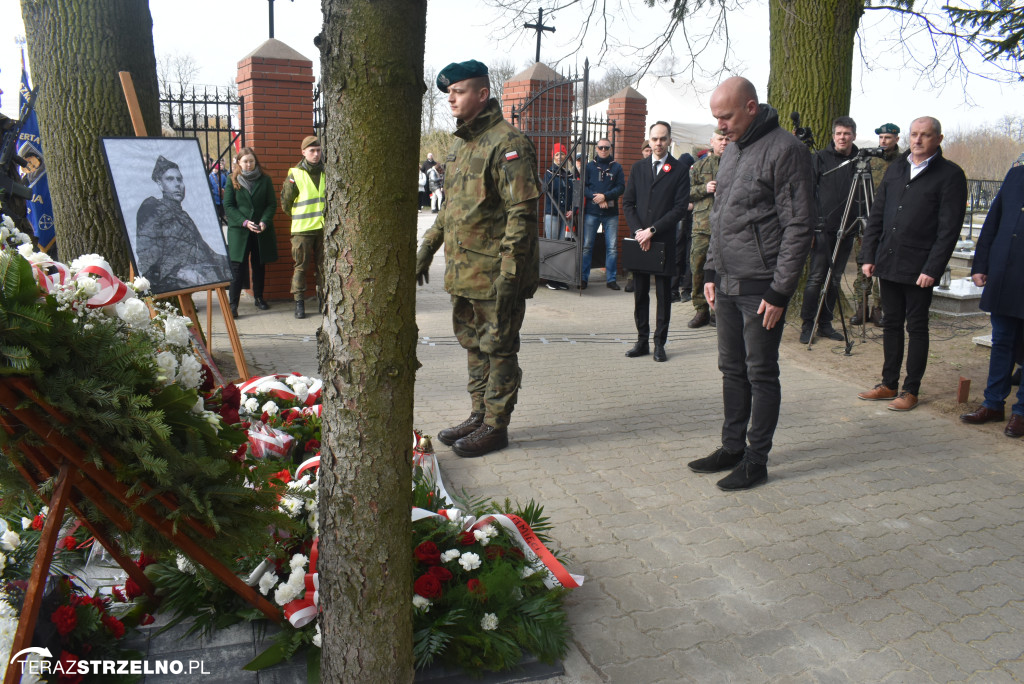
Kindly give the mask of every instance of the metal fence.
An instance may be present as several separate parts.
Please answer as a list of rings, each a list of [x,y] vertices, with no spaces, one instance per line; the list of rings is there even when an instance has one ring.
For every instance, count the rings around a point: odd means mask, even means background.
[[[160,104],[162,135],[169,137],[196,137],[204,155],[204,164],[208,174],[217,162],[227,171],[231,171],[231,163],[238,149],[245,146],[244,125],[245,107],[243,98],[239,96],[229,87],[203,86],[201,92],[194,86],[185,87],[178,84],[176,92],[174,86],[170,86],[161,93]]]
[[[967,213],[964,224],[967,229],[967,239],[973,240],[977,238],[977,232],[974,228],[975,216],[982,217],[987,214],[990,206],[1001,188],[1002,181],[968,179],[968,192]]]
[[[313,133],[323,142],[326,123],[326,111],[324,105],[324,97],[320,82],[317,82],[314,88],[313,97]]]

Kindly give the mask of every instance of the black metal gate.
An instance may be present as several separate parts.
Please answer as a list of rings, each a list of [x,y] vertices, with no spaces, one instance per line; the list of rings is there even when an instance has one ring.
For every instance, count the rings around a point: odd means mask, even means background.
[[[550,81],[541,89],[528,95],[525,101],[511,108],[511,122],[529,137],[537,150],[538,174],[544,181],[538,214],[543,218],[548,201],[555,207],[560,206],[556,185],[559,176],[572,179],[573,189],[570,218],[559,210],[552,218],[551,237],[539,238],[541,279],[579,286],[583,248],[583,190],[586,179],[586,161],[592,157],[597,140],[608,137],[614,146],[616,129],[614,121],[598,117],[588,117],[589,60],[586,60],[582,74],[564,74],[560,80]],[[556,169],[552,161],[554,144],[562,144],[568,153]],[[600,266],[605,251],[596,244],[592,246],[593,266]],[[575,162],[578,155],[582,162],[577,169]],[[543,225],[539,229],[544,236]]]
[[[171,129],[177,137],[196,137],[204,154],[204,165],[208,175],[217,162],[227,172],[231,172],[231,164],[237,150],[245,146],[244,129],[244,99],[227,88],[214,88],[212,94],[209,88],[204,88],[200,94],[194,87],[187,89],[180,85],[176,95],[170,87],[160,94],[161,127]]]

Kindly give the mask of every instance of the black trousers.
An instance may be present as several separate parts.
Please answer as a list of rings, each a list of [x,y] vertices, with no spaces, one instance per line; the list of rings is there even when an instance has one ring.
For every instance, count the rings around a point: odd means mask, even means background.
[[[241,262],[231,262],[233,279],[229,289],[229,302],[237,307],[241,291],[249,286],[250,272],[250,257],[252,262],[252,290],[255,298],[262,299],[264,294],[265,270],[265,264],[260,260],[257,234],[249,232],[246,242],[244,254]]]
[[[690,253],[692,242],[692,214],[681,221],[677,230],[675,259],[676,265],[676,270],[671,282],[670,290],[684,290],[688,293],[692,288],[692,271],[690,263]]]
[[[892,389],[897,389],[904,355],[904,324],[906,329],[907,345],[906,375],[903,384],[903,390],[917,396],[926,367],[929,345],[929,309],[933,292],[931,287],[923,288],[913,284],[906,284],[880,279],[881,301],[884,318],[883,337],[883,348],[884,358],[882,376],[883,384]]]
[[[809,271],[804,291],[801,312],[801,318],[808,327],[813,321],[816,313],[821,291],[828,271],[836,244],[836,235],[830,235],[823,232],[816,232],[814,245],[812,248]],[[836,257],[836,263],[829,284],[824,305],[819,320],[819,326],[833,322],[835,305],[838,298],[839,285],[851,253],[857,231],[850,230],[845,236]]]
[[[654,275],[656,294],[656,325],[654,333],[654,345],[664,345],[667,339],[671,310],[671,276]],[[649,339],[650,333],[649,315],[650,297],[650,285],[652,274],[634,272],[634,298],[635,304],[634,317],[638,334],[638,340],[645,341]]]

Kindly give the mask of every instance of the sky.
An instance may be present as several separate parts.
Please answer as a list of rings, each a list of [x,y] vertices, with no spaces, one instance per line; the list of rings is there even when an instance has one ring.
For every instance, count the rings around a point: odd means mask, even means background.
[[[946,132],[976,127],[1024,112],[1024,84],[1001,85],[973,76],[964,89],[957,80],[940,90],[909,68],[901,68],[906,53],[898,44],[878,38],[896,34],[892,12],[866,12],[857,47],[850,115],[859,122],[859,139],[872,138],[871,129],[890,121],[907,130],[912,119],[925,114],[940,118]],[[156,55],[191,55],[200,67],[199,83],[224,86],[235,76],[237,61],[268,38],[268,12],[265,0],[151,0]],[[478,0],[429,0],[424,65],[438,71],[450,62],[475,58],[486,63],[509,59],[522,68],[533,61],[536,33],[519,28],[525,19],[514,20]],[[545,24],[556,26],[556,33],[544,33],[541,60],[559,70],[582,69],[584,57],[589,57],[594,78],[610,65],[635,70],[637,60],[628,46],[645,42],[658,33],[666,20],[665,9],[632,2],[635,7],[619,12],[609,22],[609,52],[600,55],[601,26],[595,25],[582,43],[579,35],[580,15],[575,7],[545,14]],[[733,50],[728,63],[734,73],[746,75],[764,97],[768,76],[768,17],[766,1],[743,0],[743,8],[730,13],[729,30]],[[314,61],[314,73],[319,74],[319,55],[312,42],[321,27],[320,0],[275,0],[275,37]],[[17,36],[25,36],[18,1],[2,0],[0,12],[0,112],[16,117],[20,62]],[[709,72],[724,59],[721,42],[713,42],[698,61],[698,66]],[[678,66],[690,64],[680,36],[674,42]],[[697,77],[706,93],[721,78],[704,73]],[[708,33],[709,20],[693,22],[692,36]],[[650,112],[657,118],[680,121],[673,112]],[[922,54],[922,43],[909,43],[915,54]],[[942,68],[929,71],[932,77],[944,73]],[[941,5],[940,0],[925,0],[924,4]],[[608,7],[617,7],[615,0],[607,0]],[[709,119],[685,123],[714,123]],[[742,0],[725,0],[732,5]]]

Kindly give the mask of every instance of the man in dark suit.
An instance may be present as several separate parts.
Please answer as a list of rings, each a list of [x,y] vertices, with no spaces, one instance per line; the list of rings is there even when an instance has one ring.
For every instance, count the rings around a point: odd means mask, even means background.
[[[932,117],[922,117],[912,121],[909,153],[892,162],[886,171],[877,193],[864,233],[860,259],[864,276],[879,278],[883,316],[883,356],[882,382],[857,396],[865,400],[892,400],[887,407],[894,411],[909,411],[917,405],[921,381],[927,364],[929,341],[929,310],[934,286],[943,274],[958,239],[966,212],[967,186],[965,174],[959,166],[943,157],[940,146],[942,138],[940,122]],[[901,393],[897,391],[904,352],[904,323],[908,337],[906,371]]]
[[[654,242],[664,244],[666,258],[662,270],[655,273],[634,273],[635,321],[638,333],[638,342],[625,355],[631,358],[649,354],[649,328],[650,279],[654,274],[657,300],[656,326],[654,336],[654,360],[660,362],[668,360],[664,348],[667,339],[671,307],[671,278],[675,269],[674,259],[677,224],[686,212],[689,199],[689,172],[668,152],[671,141],[671,129],[668,123],[660,121],[650,127],[651,156],[635,163],[632,168],[622,200],[627,224],[642,250],[647,251]]]

